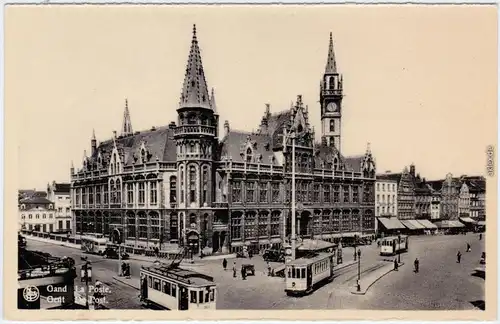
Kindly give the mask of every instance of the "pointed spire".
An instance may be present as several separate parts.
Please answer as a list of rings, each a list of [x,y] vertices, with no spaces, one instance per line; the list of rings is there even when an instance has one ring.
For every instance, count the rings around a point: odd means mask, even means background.
[[[330,33],[329,48],[328,53],[328,57],[326,66],[325,70],[325,74],[337,73],[336,61],[335,56],[333,42],[333,37],[331,31]]]
[[[180,101],[179,108],[183,108],[190,107],[211,109],[210,99],[204,73],[201,56],[196,33],[196,25],[193,25],[193,33],[191,47],[187,63],[185,75]]]
[[[212,110],[215,112],[217,112],[217,109],[215,97],[214,89],[212,86],[211,93],[211,99],[210,99]]]
[[[371,154],[371,143],[369,142],[367,142],[367,145],[366,154],[369,155]]]
[[[92,140],[95,141],[96,140],[95,129],[93,129],[92,136]]]
[[[125,99],[125,107],[124,112],[123,123],[121,133],[121,135],[127,136],[125,135],[130,135],[133,133],[131,121],[130,114],[128,106],[128,99]]]

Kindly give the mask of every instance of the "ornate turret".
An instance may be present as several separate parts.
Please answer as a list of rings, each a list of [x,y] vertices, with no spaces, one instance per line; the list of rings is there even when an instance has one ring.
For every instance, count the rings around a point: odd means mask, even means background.
[[[91,154],[92,158],[96,153],[97,149],[97,142],[95,134],[95,129],[93,129],[93,131],[91,141]]]
[[[212,109],[202,63],[201,55],[196,32],[196,25],[193,25],[193,33],[190,52],[189,54],[182,91],[180,99],[179,108],[201,108]]]
[[[342,107],[341,107],[343,95],[342,75],[338,73],[333,41],[332,33],[330,33],[329,45],[326,65],[322,80],[320,84],[321,123],[322,128],[321,132],[322,136],[322,142],[324,145],[333,146],[340,152],[341,140],[341,115]]]
[[[133,134],[133,132],[130,115],[128,105],[128,99],[125,99],[125,108],[124,112],[123,123],[121,133],[121,135],[125,136]]]

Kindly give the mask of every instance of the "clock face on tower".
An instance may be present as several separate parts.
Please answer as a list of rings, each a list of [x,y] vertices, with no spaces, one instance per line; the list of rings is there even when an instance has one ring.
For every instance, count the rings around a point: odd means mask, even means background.
[[[333,102],[331,102],[327,105],[326,110],[329,112],[336,112],[338,110],[338,106],[337,103]]]

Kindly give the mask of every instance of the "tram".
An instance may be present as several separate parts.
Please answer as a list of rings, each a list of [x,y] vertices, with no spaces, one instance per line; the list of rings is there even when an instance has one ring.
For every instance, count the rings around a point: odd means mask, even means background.
[[[396,236],[386,237],[380,240],[380,255],[395,255],[404,252],[408,250],[408,235],[402,235]]]
[[[313,253],[292,261],[286,264],[285,273],[285,291],[288,296],[309,294],[320,285],[333,280],[334,274],[334,253],[324,252],[320,252],[318,253]]]
[[[102,235],[97,235],[93,236],[87,235],[89,236],[82,236],[80,240],[81,240],[81,250],[82,250],[86,253],[102,255],[106,249],[106,246],[108,242],[108,239]]]
[[[142,266],[140,271],[141,301],[147,306],[153,305],[159,308],[170,310],[187,310],[216,309],[217,290],[213,277],[190,270],[179,268],[175,261],[171,264],[156,264],[152,266]]]

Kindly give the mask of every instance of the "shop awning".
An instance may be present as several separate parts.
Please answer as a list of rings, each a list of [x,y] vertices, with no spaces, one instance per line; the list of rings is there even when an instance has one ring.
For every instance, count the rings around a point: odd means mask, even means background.
[[[401,223],[409,229],[412,230],[414,230],[419,229],[413,225],[415,224],[413,224],[408,220],[401,220]]]
[[[326,249],[335,247],[337,245],[336,244],[321,240],[309,239],[304,239],[300,245],[298,246],[298,250],[301,251],[314,251]]]
[[[459,220],[464,223],[471,224],[473,224],[477,222],[472,219],[473,218],[467,217],[460,217]]]
[[[417,222],[423,226],[428,229],[437,229],[437,226],[428,220],[426,219],[422,219],[420,220],[416,220],[416,222]]]
[[[410,223],[418,229],[419,230],[427,228],[421,224],[416,220],[408,220],[409,224]]]
[[[458,221],[452,220],[442,220],[444,221],[440,221],[436,222],[436,225],[440,228],[458,228],[465,227],[465,225],[464,225]]]
[[[391,230],[400,229],[404,229],[406,228],[398,219],[394,217],[390,218],[379,217],[378,219],[386,229]]]

